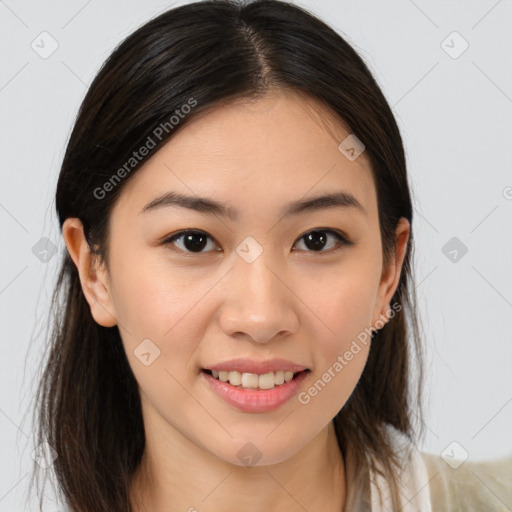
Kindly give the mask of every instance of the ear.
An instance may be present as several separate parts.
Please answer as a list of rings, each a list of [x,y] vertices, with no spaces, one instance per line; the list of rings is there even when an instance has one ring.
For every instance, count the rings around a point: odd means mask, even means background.
[[[408,220],[402,217],[400,219],[395,232],[395,253],[391,258],[387,266],[384,267],[382,272],[378,290],[378,294],[372,320],[372,326],[377,330],[382,328],[385,323],[389,320],[388,315],[390,308],[390,302],[398,286],[400,278],[403,262],[406,254],[408,241],[410,234],[410,224]]]
[[[98,255],[93,254],[89,245],[85,238],[82,222],[77,218],[67,218],[63,224],[62,231],[67,248],[71,258],[77,268],[83,292],[86,299],[90,307],[91,314],[96,322],[100,325],[106,327],[111,327],[117,324],[115,313],[112,304],[111,294],[107,271],[104,264],[99,265],[100,259]]]

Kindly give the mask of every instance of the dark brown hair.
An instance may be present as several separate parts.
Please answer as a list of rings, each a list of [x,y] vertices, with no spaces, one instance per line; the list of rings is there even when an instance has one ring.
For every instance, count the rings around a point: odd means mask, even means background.
[[[365,144],[376,188],[384,264],[393,254],[395,229],[401,216],[411,222],[411,232],[399,284],[391,303],[402,306],[391,321],[374,334],[366,366],[352,395],[333,420],[342,456],[353,453],[362,479],[374,459],[381,462],[397,503],[395,454],[385,432],[386,425],[392,425],[416,444],[423,434],[421,405],[423,362],[412,274],[412,207],[402,140],[391,109],[364,61],[344,38],[304,8],[276,0],[237,1],[216,0],[193,3],[174,8],[147,22],[123,41],[108,58],[93,81],[81,105],[65,153],[56,189],[56,208],[61,229],[66,218],[79,217],[91,249],[107,263],[108,217],[124,186],[151,155],[196,116],[237,98],[257,98],[272,89],[292,90],[320,101]],[[58,455],[50,469],[56,473],[60,496],[74,512],[123,512],[131,510],[129,492],[131,478],[143,455],[145,440],[138,386],[127,360],[117,327],[105,328],[93,321],[76,269],[67,251],[62,261],[52,301],[53,322],[37,396],[38,443],[48,442]],[[147,157],[128,171],[100,199],[97,192],[163,122],[169,127]],[[170,129],[169,119],[193,98],[197,104]],[[40,469],[35,462],[33,477]]]

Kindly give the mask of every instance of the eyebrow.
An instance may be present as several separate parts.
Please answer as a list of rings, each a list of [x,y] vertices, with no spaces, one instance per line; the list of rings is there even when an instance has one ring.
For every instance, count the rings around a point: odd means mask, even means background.
[[[238,211],[232,207],[209,198],[194,196],[189,196],[172,191],[170,191],[154,199],[143,208],[140,213],[151,211],[166,207],[176,206],[193,210],[210,215],[218,215],[229,218],[235,222],[238,218]],[[367,213],[360,202],[349,192],[341,191],[320,195],[311,198],[294,201],[287,204],[282,211],[282,216],[298,215],[303,213],[333,208],[352,209],[366,215]]]

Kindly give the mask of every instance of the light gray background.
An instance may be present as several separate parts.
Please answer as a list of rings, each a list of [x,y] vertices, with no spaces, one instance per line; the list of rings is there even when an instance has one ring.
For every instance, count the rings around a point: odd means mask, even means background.
[[[512,110],[511,27],[512,11],[511,0],[449,1],[403,0],[385,1],[301,1],[353,43],[373,71],[394,111],[405,142],[415,205],[416,277],[427,352],[426,420],[428,429],[424,450],[441,454],[448,446],[458,458],[468,452],[470,459],[494,458],[512,452],[512,229],[511,114]],[[52,198],[66,143],[80,102],[100,65],[121,40],[151,17],[181,2],[147,1],[0,1],[0,29],[2,60],[0,72],[1,143],[1,168],[0,215],[2,244],[0,286],[2,341],[0,404],[0,511],[37,510],[23,507],[34,446],[28,408],[36,384],[31,383],[42,347],[47,308],[57,266],[57,256],[44,263],[31,250],[42,237],[47,237],[63,251]],[[457,237],[469,250],[454,263],[441,251],[450,238]],[[45,60],[31,48],[32,43],[49,48],[49,38],[42,44],[40,34],[45,30],[59,43],[56,51]],[[454,59],[463,42],[453,32],[458,32],[470,47]],[[46,510],[53,512],[59,508],[50,503]]]

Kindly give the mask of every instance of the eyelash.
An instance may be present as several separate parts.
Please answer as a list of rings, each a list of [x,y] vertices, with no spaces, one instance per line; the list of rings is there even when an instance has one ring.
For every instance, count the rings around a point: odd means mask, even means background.
[[[160,244],[168,246],[170,249],[177,253],[184,254],[188,257],[195,257],[195,256],[210,252],[220,252],[218,251],[206,251],[196,252],[179,249],[172,247],[174,241],[181,238],[186,235],[191,234],[206,235],[211,240],[217,243],[214,238],[209,235],[205,232],[200,230],[183,230],[163,240]],[[344,247],[354,245],[343,233],[331,229],[315,228],[305,233],[297,239],[300,240],[310,233],[315,232],[327,233],[335,236],[338,240],[337,246],[328,250],[314,251],[310,250],[306,250],[303,252],[308,252],[316,254],[321,254],[326,253],[331,254],[338,251]]]

